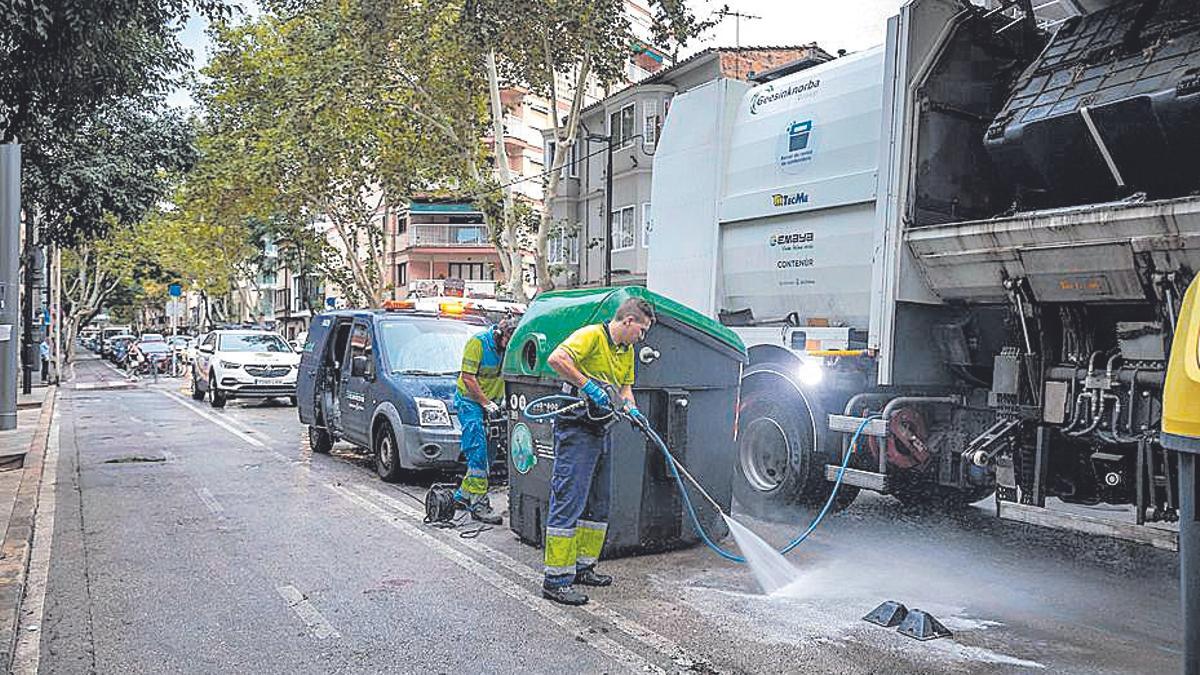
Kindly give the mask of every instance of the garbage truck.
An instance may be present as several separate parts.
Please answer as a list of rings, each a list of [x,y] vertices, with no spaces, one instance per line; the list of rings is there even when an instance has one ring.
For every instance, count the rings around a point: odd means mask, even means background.
[[[1178,517],[1177,456],[1160,443],[1162,391],[1183,292],[1200,266],[1200,15],[1194,0],[1063,1],[1059,18],[1046,18],[1045,3],[911,0],[887,23],[885,44],[759,84],[720,79],[681,93],[672,100],[653,163],[648,288],[700,309],[735,331],[749,349],[738,405],[734,494],[744,509],[769,515],[789,505],[827,500],[853,433],[861,432],[837,497],[844,506],[862,489],[893,495],[906,503],[965,504],[995,495],[998,510],[1042,514],[1049,498],[1080,505],[1116,504],[1136,506],[1131,530]]]

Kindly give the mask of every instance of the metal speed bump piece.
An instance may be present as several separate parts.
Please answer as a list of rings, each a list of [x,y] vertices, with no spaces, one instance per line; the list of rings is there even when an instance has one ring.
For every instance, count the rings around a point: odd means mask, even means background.
[[[882,603],[864,617],[863,620],[883,627],[890,628],[897,626],[905,619],[908,614],[907,608],[901,603],[889,600]]]
[[[940,623],[935,617],[924,611],[917,609],[912,609],[899,625],[898,632],[912,638],[923,641],[952,636],[952,632]]]

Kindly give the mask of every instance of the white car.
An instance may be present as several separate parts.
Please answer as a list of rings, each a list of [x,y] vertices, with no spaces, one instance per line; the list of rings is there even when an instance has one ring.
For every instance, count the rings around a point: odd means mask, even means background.
[[[192,366],[192,397],[198,401],[208,397],[213,407],[220,408],[231,398],[288,398],[292,405],[296,405],[296,384],[300,358],[280,335],[272,332],[252,330],[216,330],[207,334],[200,340]]]

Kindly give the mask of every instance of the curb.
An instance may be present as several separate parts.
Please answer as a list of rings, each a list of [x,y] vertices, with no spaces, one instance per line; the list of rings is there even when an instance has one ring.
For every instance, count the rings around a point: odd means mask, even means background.
[[[58,387],[52,385],[47,394],[25,462],[11,517],[0,548],[0,664],[5,672],[10,672],[17,637],[16,633],[32,543],[39,490],[43,472],[43,460],[57,398]]]

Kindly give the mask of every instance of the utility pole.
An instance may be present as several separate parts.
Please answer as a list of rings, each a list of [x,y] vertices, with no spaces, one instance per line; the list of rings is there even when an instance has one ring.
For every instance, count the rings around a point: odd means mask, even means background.
[[[744,18],[748,20],[758,20],[762,18],[761,16],[747,14],[734,11],[722,10],[717,14],[724,17],[735,17],[735,49],[740,49],[740,20]],[[735,59],[735,79],[740,79],[740,61]]]
[[[38,348],[34,342],[33,328],[35,289],[38,260],[36,248],[36,229],[32,214],[26,214],[25,223],[24,267],[24,289],[22,315],[22,335],[21,339],[22,351],[22,379],[21,390],[23,394],[30,394],[32,390],[32,374],[35,363],[38,359]]]
[[[20,185],[21,145],[14,143],[0,144],[0,430],[15,430],[17,422],[17,372],[19,317],[19,240],[21,205]]]

